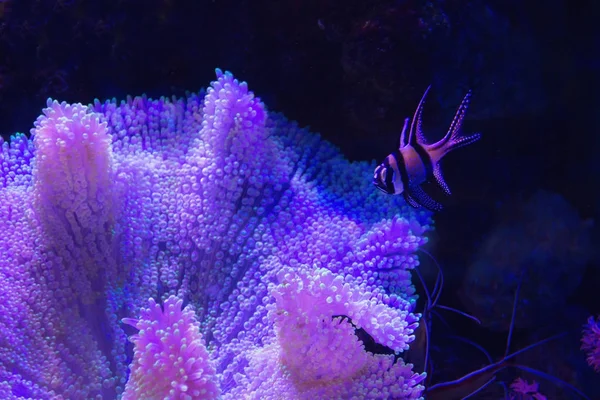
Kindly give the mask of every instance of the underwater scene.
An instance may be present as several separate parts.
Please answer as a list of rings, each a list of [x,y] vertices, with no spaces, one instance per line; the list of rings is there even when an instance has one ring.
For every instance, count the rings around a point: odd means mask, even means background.
[[[363,399],[488,400],[600,399],[600,189],[600,100],[600,3],[553,0],[542,3],[511,0],[346,0],[197,0],[0,0],[0,400],[328,400]]]

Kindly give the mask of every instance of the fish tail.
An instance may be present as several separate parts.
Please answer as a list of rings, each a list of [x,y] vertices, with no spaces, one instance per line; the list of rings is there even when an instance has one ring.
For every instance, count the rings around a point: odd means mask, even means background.
[[[451,151],[456,149],[462,147],[469,145],[479,140],[481,136],[479,133],[476,133],[468,136],[464,136],[458,135],[447,142],[444,147],[444,151],[446,154]]]
[[[467,136],[463,136],[460,132],[464,118],[470,102],[471,91],[468,91],[458,108],[446,135],[436,144],[436,147],[441,150],[444,155],[455,149],[466,146],[475,142],[480,139],[480,134],[478,133]]]

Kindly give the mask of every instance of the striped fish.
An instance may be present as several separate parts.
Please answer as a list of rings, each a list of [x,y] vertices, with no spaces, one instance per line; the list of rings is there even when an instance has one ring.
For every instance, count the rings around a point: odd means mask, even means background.
[[[398,149],[386,157],[382,163],[375,168],[373,183],[376,187],[387,194],[402,194],[408,204],[416,208],[423,207],[433,211],[438,211],[442,209],[442,205],[423,191],[421,184],[433,180],[448,195],[452,194],[443,177],[440,165],[441,159],[452,150],[474,143],[480,138],[480,134],[475,134],[468,136],[461,136],[460,130],[465,114],[468,108],[471,92],[467,93],[460,105],[446,135],[435,144],[427,144],[422,129],[422,113],[425,100],[431,86],[429,86],[420,101],[413,118],[407,138],[406,133],[408,126],[409,118],[405,119],[403,128],[400,137]]]

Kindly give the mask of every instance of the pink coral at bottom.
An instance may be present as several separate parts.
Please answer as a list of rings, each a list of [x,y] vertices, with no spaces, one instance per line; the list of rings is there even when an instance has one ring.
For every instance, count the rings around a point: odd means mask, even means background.
[[[539,392],[539,384],[534,381],[530,384],[525,380],[519,377],[510,385],[511,392],[510,396],[510,400],[547,400],[547,397]]]
[[[220,392],[216,382],[215,369],[209,361],[209,356],[202,339],[194,311],[189,307],[182,308],[182,300],[172,295],[164,303],[164,310],[153,299],[149,299],[149,307],[141,310],[140,320],[126,318],[122,321],[140,330],[137,335],[132,336],[131,341],[135,344],[134,357],[130,377],[127,383],[123,397],[124,400],[185,399],[216,399]]]

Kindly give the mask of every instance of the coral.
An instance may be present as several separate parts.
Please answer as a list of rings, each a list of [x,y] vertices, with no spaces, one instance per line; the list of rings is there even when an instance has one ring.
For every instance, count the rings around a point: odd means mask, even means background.
[[[589,317],[587,324],[584,325],[581,349],[585,351],[587,355],[587,360],[589,364],[596,372],[600,372],[600,316],[597,321],[593,317]]]
[[[334,276],[329,270],[321,268],[303,270],[296,272],[289,268],[285,268],[278,273],[279,284],[271,290],[277,302],[269,307],[269,319],[274,321],[276,341],[249,354],[250,366],[245,370],[246,376],[238,378],[242,384],[225,398],[236,399],[243,395],[253,399],[283,398],[290,399],[383,399],[415,399],[420,397],[425,374],[415,374],[409,365],[404,364],[401,359],[394,364],[394,355],[374,355],[365,351],[364,346],[357,338],[350,320],[357,324],[364,322],[364,328],[378,340],[395,349],[404,349],[415,337],[402,335],[395,337],[398,332],[412,331],[417,326],[416,319],[405,311],[389,308],[374,300],[370,294],[348,284],[339,276]]]
[[[216,399],[219,393],[216,381],[215,370],[210,361],[199,330],[194,311],[188,306],[182,310],[182,301],[173,295],[165,300],[163,308],[152,299],[149,300],[149,307],[141,310],[141,319],[124,319],[124,322],[138,328],[140,332],[129,339],[135,344],[133,367],[122,398],[134,400],[143,398],[148,400],[169,398],[178,399],[189,399],[200,398],[208,400]]]
[[[513,383],[511,383],[510,387],[511,391],[510,398],[512,400],[547,400],[546,396],[542,395],[539,391],[539,384],[534,381],[530,384],[525,380],[519,377],[515,379]]]
[[[347,162],[336,148],[276,113],[268,113],[263,103],[229,73],[217,72],[217,79],[206,91],[178,99],[134,97],[85,105],[48,102],[29,139],[21,135],[3,145],[0,154],[0,374],[0,398],[28,398],[109,399],[144,392],[144,396],[165,395],[167,382],[174,391],[193,388],[194,369],[203,368],[207,390],[219,390],[225,398],[275,397],[280,389],[293,398],[316,396],[371,398],[419,398],[423,376],[400,358],[411,342],[420,316],[414,313],[416,298],[410,271],[419,263],[415,251],[426,242],[425,234],[431,227],[430,213],[409,208],[399,197],[376,194],[371,185],[372,164]],[[394,356],[371,355],[353,332],[359,326],[398,354]],[[203,346],[166,350],[158,343],[160,334],[165,341],[201,341]],[[164,325],[163,331],[150,333],[146,326]],[[149,364],[148,357],[158,357],[159,364]],[[163,374],[148,373],[164,367]],[[211,368],[198,366],[197,359]]]

